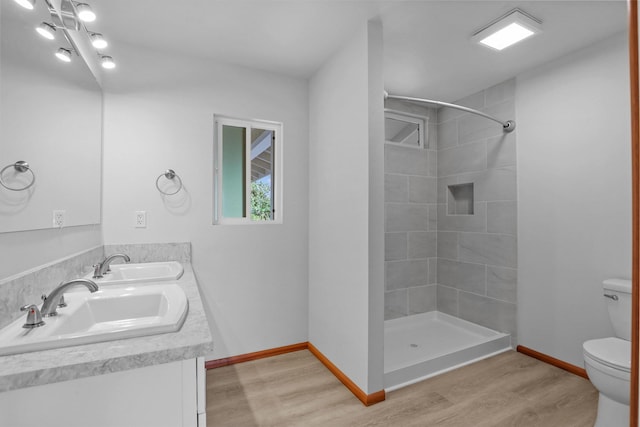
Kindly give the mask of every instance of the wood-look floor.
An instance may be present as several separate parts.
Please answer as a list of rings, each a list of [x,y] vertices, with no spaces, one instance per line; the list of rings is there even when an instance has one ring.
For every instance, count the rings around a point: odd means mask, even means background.
[[[297,426],[458,426],[462,427],[491,426],[592,427],[595,419],[597,403],[597,391],[589,381],[522,354],[510,351],[407,387],[388,393],[385,401],[369,407],[364,406],[307,350],[277,356],[207,371],[207,427]]]

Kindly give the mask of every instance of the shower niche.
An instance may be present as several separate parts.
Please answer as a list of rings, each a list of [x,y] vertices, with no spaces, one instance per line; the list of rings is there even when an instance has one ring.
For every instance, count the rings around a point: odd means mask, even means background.
[[[450,215],[474,215],[474,183],[464,183],[462,184],[448,185],[447,214]]]

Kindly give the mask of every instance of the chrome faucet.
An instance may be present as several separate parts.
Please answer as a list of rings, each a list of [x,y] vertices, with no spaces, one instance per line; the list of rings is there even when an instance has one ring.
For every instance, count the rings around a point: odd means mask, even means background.
[[[58,305],[64,293],[67,289],[76,285],[83,285],[87,287],[91,293],[95,292],[99,290],[98,286],[94,281],[87,279],[74,279],[60,284],[46,297],[44,298],[44,302],[41,309],[41,314],[43,317],[56,316]]]
[[[95,279],[102,278],[104,274],[110,272],[110,265],[113,260],[117,258],[122,258],[126,263],[130,262],[130,258],[127,254],[118,253],[109,256],[104,260],[100,263],[94,265],[94,273],[93,278]]]

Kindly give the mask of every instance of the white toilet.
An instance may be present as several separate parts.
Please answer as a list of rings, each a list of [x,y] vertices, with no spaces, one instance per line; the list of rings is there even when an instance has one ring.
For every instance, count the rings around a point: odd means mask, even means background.
[[[604,295],[606,299],[609,314],[616,336],[586,341],[583,345],[583,351],[585,367],[590,380],[599,392],[599,399],[595,427],[627,427],[629,423],[629,409],[631,350],[630,336],[631,332],[631,284],[630,280],[614,279],[608,279],[603,282]]]

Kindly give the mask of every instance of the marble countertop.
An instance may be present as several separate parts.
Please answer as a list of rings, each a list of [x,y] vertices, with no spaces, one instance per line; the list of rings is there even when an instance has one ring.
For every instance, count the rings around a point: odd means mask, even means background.
[[[4,356],[0,356],[0,392],[87,377],[198,357],[211,352],[213,347],[212,338],[195,277],[190,264],[184,264],[184,274],[176,283],[183,288],[189,300],[189,311],[182,328],[177,332],[47,350]]]

